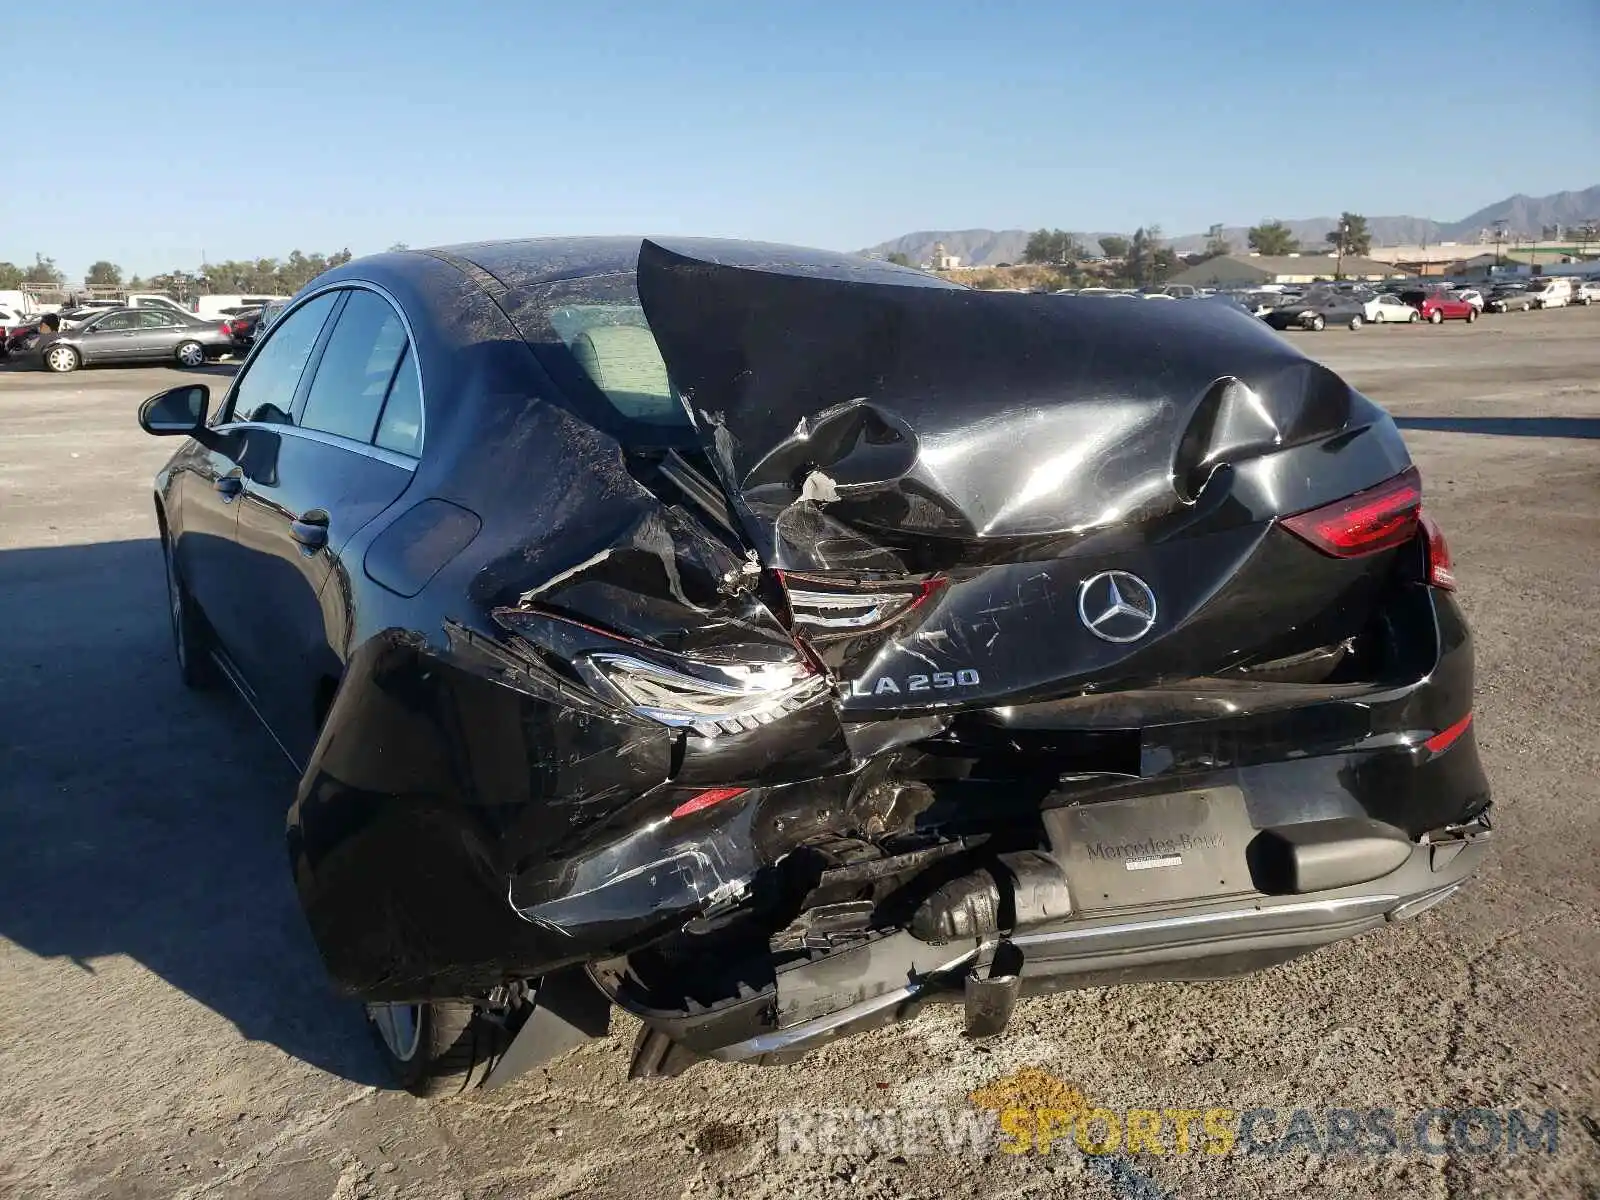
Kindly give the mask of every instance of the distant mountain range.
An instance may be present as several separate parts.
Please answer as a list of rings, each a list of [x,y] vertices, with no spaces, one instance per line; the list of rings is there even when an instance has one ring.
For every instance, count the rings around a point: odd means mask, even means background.
[[[1600,217],[1600,184],[1580,191],[1565,191],[1538,198],[1517,194],[1450,223],[1409,216],[1370,216],[1366,219],[1375,245],[1410,245],[1448,241],[1475,242],[1481,230],[1492,228],[1496,221],[1505,220],[1507,235],[1537,236],[1544,227],[1553,225],[1570,226]],[[906,255],[914,264],[929,261],[938,242],[967,265],[988,265],[1020,261],[1030,230],[969,229],[913,232],[868,248],[864,253],[881,257],[898,252]],[[1336,226],[1337,216],[1284,221],[1306,250],[1326,245],[1325,236]],[[1205,232],[1171,237],[1169,242],[1178,252],[1201,251],[1209,238]],[[1248,226],[1224,226],[1223,235],[1238,253],[1247,251]],[[1089,249],[1096,250],[1098,240],[1114,231],[1074,232]],[[1125,236],[1133,231],[1115,231]]]

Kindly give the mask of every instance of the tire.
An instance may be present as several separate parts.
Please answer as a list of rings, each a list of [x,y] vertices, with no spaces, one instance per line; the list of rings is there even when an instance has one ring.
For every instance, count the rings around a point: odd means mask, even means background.
[[[54,373],[69,373],[78,369],[81,365],[81,355],[73,347],[64,345],[53,345],[44,352],[43,360],[46,369]]]
[[[1428,317],[1429,323],[1435,325],[1441,324],[1443,320],[1443,316],[1441,310],[1435,309]]]
[[[1308,327],[1315,332],[1320,332],[1325,328],[1326,324],[1325,318],[1319,314],[1312,317]]]
[[[180,366],[187,368],[194,368],[204,365],[206,358],[204,349],[198,342],[190,341],[185,341],[176,348],[174,356]]]
[[[435,1001],[412,1004],[368,1003],[367,1015],[381,1053],[398,1085],[415,1096],[434,1099],[457,1096],[482,1084],[498,1046],[498,1028],[477,1012],[475,1005],[466,1001]]]
[[[1364,321],[1362,316],[1358,314],[1352,316],[1348,324],[1349,329],[1353,331],[1362,328]]]
[[[1407,319],[1407,323],[1417,323],[1420,319],[1420,315],[1417,311],[1413,310]]]
[[[211,654],[203,617],[183,582],[168,538],[163,528],[162,547],[169,602],[168,608],[180,678],[185,687],[197,691],[209,690],[218,680],[217,668]]]
[[[1478,312],[1476,308],[1469,307],[1468,313],[1465,319],[1468,324],[1474,323],[1478,318]]]

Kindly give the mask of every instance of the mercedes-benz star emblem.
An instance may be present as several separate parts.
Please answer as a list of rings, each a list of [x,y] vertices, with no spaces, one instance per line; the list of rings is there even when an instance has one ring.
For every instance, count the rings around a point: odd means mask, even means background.
[[[1113,643],[1127,643],[1135,641],[1147,634],[1156,621],[1157,605],[1153,591],[1141,578],[1126,571],[1114,570],[1095,574],[1080,585],[1078,608],[1080,618],[1087,629],[1097,637]]]

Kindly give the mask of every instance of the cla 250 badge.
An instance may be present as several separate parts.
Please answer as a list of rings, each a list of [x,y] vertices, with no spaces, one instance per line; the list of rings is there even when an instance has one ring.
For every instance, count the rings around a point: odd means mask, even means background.
[[[849,694],[855,696],[913,693],[979,686],[980,676],[977,670],[968,668],[953,672],[936,672],[929,674],[911,674],[899,680],[889,676],[878,677],[875,681],[857,679],[850,681]]]

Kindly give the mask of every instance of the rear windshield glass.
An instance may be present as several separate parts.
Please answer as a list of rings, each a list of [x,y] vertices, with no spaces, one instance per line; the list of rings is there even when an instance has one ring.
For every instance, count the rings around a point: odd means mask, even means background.
[[[690,418],[671,381],[640,304],[632,271],[559,281],[526,289],[517,306],[522,331],[548,372],[565,391],[600,397],[615,415],[630,423],[661,428],[689,428]]]

